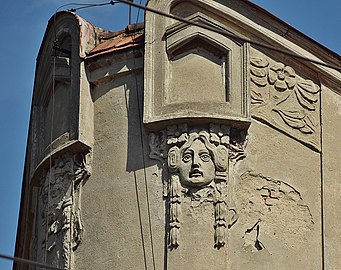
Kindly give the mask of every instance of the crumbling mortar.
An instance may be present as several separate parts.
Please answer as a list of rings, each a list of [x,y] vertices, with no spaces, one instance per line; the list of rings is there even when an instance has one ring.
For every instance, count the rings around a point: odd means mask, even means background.
[[[247,238],[243,247],[250,245],[257,250],[256,243],[257,239],[255,230],[246,237],[247,232],[252,229],[257,230],[253,225],[250,229],[249,223],[257,225],[261,224],[254,221],[261,220],[264,234],[271,239],[281,241],[287,248],[299,248],[301,244],[305,244],[307,237],[307,233],[313,229],[312,226],[314,224],[313,216],[308,205],[305,204],[299,191],[292,186],[283,181],[277,180],[252,171],[247,171],[240,176],[239,188],[237,192],[240,192],[238,198],[240,198],[239,207],[242,217],[241,224],[244,231],[243,238]],[[260,242],[258,248],[262,246]],[[290,244],[294,241],[294,245]]]

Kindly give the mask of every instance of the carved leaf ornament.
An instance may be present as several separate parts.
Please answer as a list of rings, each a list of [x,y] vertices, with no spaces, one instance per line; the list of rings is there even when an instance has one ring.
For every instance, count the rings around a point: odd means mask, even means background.
[[[318,118],[318,108],[320,87],[312,81],[300,78],[292,67],[286,66],[282,63],[278,63],[270,64],[267,59],[259,57],[253,57],[250,61],[251,96],[252,114],[255,118],[260,118],[290,133],[289,127],[300,132],[299,140],[305,140],[302,136],[315,134],[319,125],[315,119]],[[297,136],[298,132],[289,135]],[[308,140],[316,147],[316,143]],[[286,128],[283,124],[287,125]]]
[[[81,192],[83,184],[91,174],[90,161],[90,152],[72,154],[68,152],[54,160],[55,164],[48,169],[41,178],[40,197],[39,207],[40,209],[39,223],[44,227],[37,236],[37,258],[41,259],[45,258],[46,262],[54,266],[66,269],[73,269],[72,253],[76,250],[80,243],[82,238],[83,228],[81,216]]]

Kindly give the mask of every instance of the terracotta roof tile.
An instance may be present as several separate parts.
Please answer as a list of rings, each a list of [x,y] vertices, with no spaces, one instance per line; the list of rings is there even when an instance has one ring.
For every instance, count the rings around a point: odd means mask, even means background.
[[[106,40],[115,37],[124,33],[128,34],[130,33],[137,32],[144,29],[144,22],[140,22],[136,24],[131,24],[129,25],[124,29],[113,32],[107,30],[100,34],[99,37],[100,40]]]
[[[87,58],[92,58],[101,55],[113,52],[122,50],[127,48],[140,46],[144,44],[144,32],[141,32],[133,34],[126,34],[126,32],[124,32],[124,34],[119,35],[108,40],[98,45],[92,50],[88,54]]]
[[[103,31],[98,37],[101,43],[99,44],[88,53],[87,58],[92,58],[97,56],[122,50],[128,48],[133,47],[140,46],[144,44],[144,22],[128,25],[125,29],[114,32],[107,31]]]

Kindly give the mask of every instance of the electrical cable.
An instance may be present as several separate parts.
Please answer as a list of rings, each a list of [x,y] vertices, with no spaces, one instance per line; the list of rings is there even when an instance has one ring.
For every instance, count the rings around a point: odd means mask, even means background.
[[[40,267],[47,269],[56,270],[64,270],[64,269],[42,263],[41,263],[34,261],[17,257],[10,256],[2,254],[0,254],[0,258],[7,260],[14,261],[12,262],[18,263]]]
[[[144,270],[148,270],[146,248],[143,229],[142,214],[140,202],[139,190],[138,185],[138,178],[136,174],[136,171],[134,169],[133,173],[134,179],[135,193],[137,206],[138,222],[139,220],[140,231],[142,250],[144,262]],[[124,94],[127,113],[127,116],[129,120],[129,109],[127,93],[128,91],[127,84],[125,84],[124,89],[125,94]],[[133,72],[134,72],[136,64],[135,65],[134,48],[133,46],[133,65],[134,67]],[[128,18],[129,26],[131,23],[131,7],[129,10],[129,20]],[[137,92],[138,88],[136,76],[134,76],[135,80],[135,86]],[[134,36],[132,40],[134,44]],[[135,34],[135,30],[134,32],[133,36]],[[131,68],[130,71],[132,71]],[[138,97],[138,92],[137,95]],[[138,104],[138,99],[137,102]]]
[[[148,221],[149,227],[150,240],[151,250],[152,261],[153,265],[153,269],[156,270],[154,250],[153,236],[152,229],[152,224],[150,210],[149,193],[147,177],[146,171],[145,152],[144,142],[143,135],[143,121],[141,113],[140,97],[138,83],[137,78],[137,74],[135,74],[134,79],[135,79],[136,97],[137,101],[137,105],[139,124],[139,128],[141,147],[141,151],[143,166],[143,173],[145,188],[147,208]],[[136,17],[136,21],[134,25],[133,35],[132,36],[133,42],[135,42],[135,38],[136,28],[139,18],[140,14],[140,8],[138,8],[137,16]],[[133,63],[134,73],[136,69],[135,51],[135,47],[133,47]],[[142,2],[142,1],[143,0],[140,0],[140,6]],[[147,267],[146,262],[145,263],[145,267]],[[135,177],[136,177],[136,173],[134,172]]]
[[[69,9],[69,11],[74,12],[78,11],[77,10],[94,7],[104,6],[109,5],[113,5],[119,2],[115,1],[109,1],[111,2],[101,3],[78,3],[74,2],[65,4],[58,7],[56,11],[57,12],[62,8],[69,6],[81,6],[78,8],[73,8]]]
[[[324,186],[325,180],[325,174],[323,168],[325,167],[324,162],[324,154],[322,150],[324,146],[324,142],[325,138],[323,125],[324,123],[324,116],[323,114],[325,111],[323,107],[325,103],[321,101],[323,98],[321,94],[320,97],[321,100],[320,105],[320,123],[321,121],[320,130],[320,144],[321,150],[319,154],[320,160],[320,194],[321,202],[320,200],[321,214],[321,220],[320,218],[321,226],[321,232],[322,230],[321,239],[321,254],[322,270],[326,270],[325,239],[325,207],[325,190]]]
[[[251,44],[257,46],[278,52],[289,56],[333,69],[341,72],[341,67],[330,63],[327,63],[316,60],[285,50],[260,42],[238,36],[227,31],[214,28],[206,25],[202,25],[192,21],[148,7],[140,4],[137,4],[128,0],[118,0],[100,4],[90,3],[69,3],[61,6],[56,10],[56,14],[62,7],[73,6],[81,6],[79,7],[68,10],[74,12],[81,9],[96,7],[110,5],[114,5],[118,3],[123,3],[138,8],[137,20],[134,29],[135,31],[139,15],[141,9],[172,19],[191,25],[199,27],[225,36],[242,42],[246,42]],[[146,196],[148,209],[149,225],[151,240],[152,255],[154,270],[155,268],[155,264],[153,244],[151,224],[150,209],[148,194],[148,190],[145,167],[144,150],[141,122],[142,124],[142,117],[140,111],[140,106],[137,79],[135,75],[137,96],[138,108],[140,124],[141,142],[144,170],[144,177],[146,188]],[[54,58],[54,64],[52,94],[52,110],[50,152],[50,170],[48,190],[48,197],[47,210],[49,207],[49,199],[51,175],[52,163],[52,150],[53,128],[54,107],[55,67],[55,56]],[[50,269],[62,270],[59,268],[17,257],[13,257],[0,254],[0,258],[10,260],[21,263],[29,264]],[[46,220],[47,231],[46,233],[48,236],[48,221]],[[47,235],[45,244],[47,250]],[[55,34],[55,42],[57,42],[56,33]],[[134,68],[136,68],[135,63],[135,57],[134,60]],[[46,253],[45,255],[45,263],[46,261]]]
[[[302,56],[284,49],[277,48],[273,46],[246,38],[238,36],[225,30],[221,30],[207,25],[203,25],[183,18],[175,15],[170,14],[148,7],[131,2],[127,0],[116,0],[119,2],[136,7],[136,8],[140,8],[153,13],[169,18],[191,25],[195,26],[211,31],[242,42],[246,42],[251,44],[274,51],[282,53],[298,59],[311,62],[315,64],[323,66],[334,69],[341,72],[341,67],[330,63],[327,63],[309,58],[309,57]]]
[[[145,244],[143,229],[143,225],[142,218],[139,194],[138,189],[138,184],[136,172],[135,170],[133,173],[134,174],[134,178],[135,190],[137,205],[138,214],[140,229],[141,240],[143,256],[144,260],[144,269],[147,270],[148,270],[147,261],[146,251]]]
[[[46,226],[45,244],[44,261],[46,264],[47,260],[48,240],[49,230],[49,225],[48,218],[49,216],[50,198],[51,181],[52,177],[52,153],[53,149],[52,145],[53,137],[54,115],[55,97],[55,85],[56,63],[56,52],[54,49],[53,58],[53,62],[52,83],[51,96],[52,102],[51,121],[50,138],[49,151],[50,149],[49,158],[49,169],[48,184],[47,199],[48,199],[46,207],[46,218],[45,222]],[[43,182],[43,186],[42,191],[44,197],[44,183]]]
[[[110,1],[109,3],[95,4],[91,4],[87,5],[77,8],[69,9],[69,11],[74,12],[78,11],[78,10],[94,7],[104,6],[109,5],[113,5],[120,2],[115,1]]]

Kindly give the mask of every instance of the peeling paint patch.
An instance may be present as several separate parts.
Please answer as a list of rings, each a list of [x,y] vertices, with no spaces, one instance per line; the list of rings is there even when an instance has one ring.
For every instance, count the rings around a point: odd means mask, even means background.
[[[313,229],[314,221],[308,205],[306,205],[299,191],[288,183],[248,171],[242,175],[236,191],[241,218],[240,219],[243,232],[244,247],[252,246],[252,251],[259,251],[265,248],[267,242],[275,241],[286,248],[298,248],[307,241],[308,233]]]

